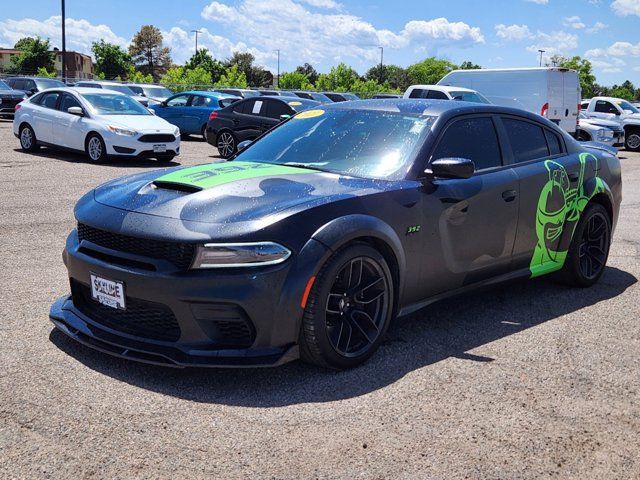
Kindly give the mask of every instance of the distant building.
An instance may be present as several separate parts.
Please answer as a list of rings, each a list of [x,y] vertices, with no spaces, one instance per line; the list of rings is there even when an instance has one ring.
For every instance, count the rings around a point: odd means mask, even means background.
[[[91,56],[73,51],[66,51],[66,77],[69,79],[90,79],[94,77],[94,68]],[[21,51],[14,49],[4,49],[0,48],[0,72],[6,71],[11,65],[11,57],[18,55]],[[62,77],[62,52],[54,47],[54,67],[58,77]],[[35,72],[20,72],[23,74],[35,74]]]

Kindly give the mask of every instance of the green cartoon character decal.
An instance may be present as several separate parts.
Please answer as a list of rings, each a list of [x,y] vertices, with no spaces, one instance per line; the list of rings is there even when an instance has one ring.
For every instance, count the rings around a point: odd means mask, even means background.
[[[569,177],[563,165],[552,160],[545,161],[545,166],[548,172],[549,178],[542,190],[538,202],[536,216],[536,227],[537,243],[530,264],[531,277],[535,277],[561,269],[564,264],[572,237],[578,221],[588,202],[598,193],[605,191],[604,184],[601,178],[597,177],[597,157],[588,153],[580,153],[579,158],[580,166],[579,177],[576,186],[572,187]],[[596,176],[594,183],[587,188],[585,184],[585,176],[586,166],[591,163]]]

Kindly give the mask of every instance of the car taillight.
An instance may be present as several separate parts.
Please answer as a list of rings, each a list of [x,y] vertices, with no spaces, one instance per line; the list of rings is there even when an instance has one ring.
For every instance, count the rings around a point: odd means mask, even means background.
[[[216,117],[217,119],[218,113],[214,111],[215,112],[211,112],[209,116],[209,121],[211,121],[215,119]]]
[[[16,104],[15,107],[14,111],[16,111],[20,109],[21,107],[21,105],[20,104]]]
[[[541,112],[541,116],[546,117],[549,108],[549,104],[547,103],[545,103],[542,107]]]

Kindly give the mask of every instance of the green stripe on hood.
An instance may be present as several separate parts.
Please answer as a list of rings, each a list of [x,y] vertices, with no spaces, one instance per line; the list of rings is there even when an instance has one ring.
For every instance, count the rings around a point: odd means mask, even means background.
[[[220,163],[208,164],[177,170],[157,178],[154,183],[158,184],[179,184],[201,189],[208,189],[220,185],[232,182],[254,178],[309,173],[308,170],[287,166],[253,162],[233,161],[226,163]]]

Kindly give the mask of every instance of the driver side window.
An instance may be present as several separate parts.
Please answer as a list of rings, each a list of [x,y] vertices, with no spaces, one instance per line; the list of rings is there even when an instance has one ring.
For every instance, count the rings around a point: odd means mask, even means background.
[[[167,106],[172,107],[182,107],[187,105],[189,97],[189,95],[179,95],[167,101]]]
[[[502,157],[497,135],[493,121],[490,117],[473,117],[454,121],[447,126],[436,147],[431,157],[431,161],[443,158],[462,158],[472,160],[476,170],[480,170],[498,167],[502,165]]]

